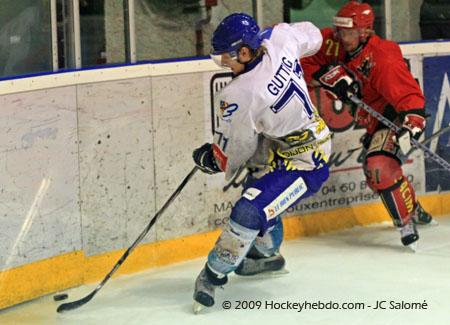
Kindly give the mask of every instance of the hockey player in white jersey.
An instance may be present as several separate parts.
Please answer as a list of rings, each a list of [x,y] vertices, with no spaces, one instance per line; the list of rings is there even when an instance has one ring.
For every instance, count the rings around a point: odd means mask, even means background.
[[[256,172],[252,181],[245,184],[243,193],[232,210],[229,221],[208,256],[208,261],[196,280],[194,296],[194,311],[198,312],[203,306],[211,307],[214,303],[215,289],[227,283],[227,275],[232,272],[241,275],[253,275],[261,272],[282,270],[286,262],[278,251],[284,236],[281,215],[289,207],[318,191],[329,175],[327,161],[331,148],[331,143],[329,130],[311,102],[298,58],[312,55],[320,49],[322,41],[321,31],[308,21],[291,25],[283,23],[261,31],[252,17],[243,13],[235,13],[225,18],[216,29],[213,35],[211,56],[217,64],[231,68],[235,77],[218,95],[221,118],[220,126],[215,132],[213,144],[207,143],[194,151],[193,156],[196,165],[203,171],[210,174],[223,172],[229,180],[242,165]]]

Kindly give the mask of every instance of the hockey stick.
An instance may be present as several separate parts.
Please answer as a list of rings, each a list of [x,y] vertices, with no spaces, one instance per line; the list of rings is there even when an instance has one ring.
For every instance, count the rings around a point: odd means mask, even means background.
[[[449,131],[450,131],[450,125],[449,125],[444,128],[443,128],[429,136],[428,138],[424,139],[421,143],[422,145],[426,145],[427,144],[436,138]],[[418,148],[414,147],[405,155],[408,156]]]
[[[449,131],[450,131],[450,125],[449,125],[444,128],[443,128],[429,136],[429,137],[424,139],[420,142],[422,145],[426,145],[427,144],[438,137]],[[412,147],[406,155],[403,156],[407,157],[413,152],[418,149],[416,147]],[[363,148],[363,146],[362,145],[352,149],[349,149],[353,151],[359,150]],[[224,187],[224,191],[226,190]]]
[[[371,115],[386,126],[393,131],[397,133],[400,131],[400,128],[391,121],[378,112],[355,96],[350,94],[349,98],[352,102],[361,107]],[[441,157],[433,152],[425,146],[413,138],[411,138],[411,143],[415,146],[421,149],[424,153],[425,157],[433,160],[439,164],[445,169],[450,172],[450,164]]]
[[[196,165],[189,174],[185,178],[175,191],[162,207],[155,215],[147,226],[130,247],[126,251],[121,257],[112,269],[106,276],[98,286],[89,294],[83,298],[76,301],[61,304],[57,309],[57,312],[60,313],[72,310],[77,308],[89,302],[111,277],[115,272],[123,263],[129,255],[146,235],[152,227],[158,218],[166,209],[179,194],[198,169]]]

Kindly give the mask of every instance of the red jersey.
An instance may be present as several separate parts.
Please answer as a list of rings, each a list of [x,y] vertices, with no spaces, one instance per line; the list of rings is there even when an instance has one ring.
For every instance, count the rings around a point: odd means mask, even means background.
[[[362,100],[377,111],[384,114],[387,106],[391,105],[397,113],[424,109],[424,97],[419,85],[411,74],[403,57],[399,46],[394,42],[382,39],[376,35],[371,36],[360,52],[352,57],[347,56],[335,33],[334,29],[330,28],[321,29],[323,40],[321,48],[314,56],[303,58],[301,62],[307,83],[311,82],[312,76],[322,65],[337,64],[343,64],[352,71],[362,83]],[[355,117],[357,123],[366,127],[368,133],[372,134],[377,129],[378,121],[360,108]]]

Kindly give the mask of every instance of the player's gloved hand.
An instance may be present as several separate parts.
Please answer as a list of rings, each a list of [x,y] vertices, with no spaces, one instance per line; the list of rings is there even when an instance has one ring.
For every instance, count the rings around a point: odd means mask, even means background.
[[[411,147],[411,138],[418,140],[423,132],[425,128],[426,121],[424,116],[417,114],[408,113],[404,117],[402,127],[397,135],[395,135],[394,141],[398,144],[402,152],[406,155],[410,151]]]
[[[198,168],[203,172],[209,174],[213,174],[217,173],[221,171],[217,164],[213,153],[213,149],[211,143],[206,143],[199,148],[198,148],[193,151],[193,159]]]
[[[355,95],[360,97],[360,85],[356,78],[352,72],[341,65],[327,65],[329,66],[324,66],[312,75],[331,96],[334,100],[338,99],[344,101],[348,101],[350,96]]]

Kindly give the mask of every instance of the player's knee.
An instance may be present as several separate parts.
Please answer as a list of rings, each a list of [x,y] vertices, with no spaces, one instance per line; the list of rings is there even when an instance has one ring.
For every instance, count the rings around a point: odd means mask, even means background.
[[[250,229],[260,230],[262,225],[260,213],[257,207],[252,204],[246,198],[240,198],[235,205],[232,210],[230,217],[230,219],[240,225]]]
[[[226,225],[223,230],[213,249],[208,256],[208,264],[210,268],[218,273],[225,275],[235,270],[247,253],[254,241],[259,231],[257,230],[247,228],[231,220]]]
[[[280,217],[278,221],[273,227],[269,228],[267,232],[261,237],[256,237],[255,241],[254,246],[257,250],[259,252],[266,257],[271,256],[278,250],[283,240],[283,225]]]
[[[372,189],[376,191],[383,190],[392,186],[397,183],[399,179],[402,179],[403,175],[401,167],[399,162],[395,158],[385,155],[381,154],[367,157],[366,159],[364,171],[366,176],[367,182]]]

